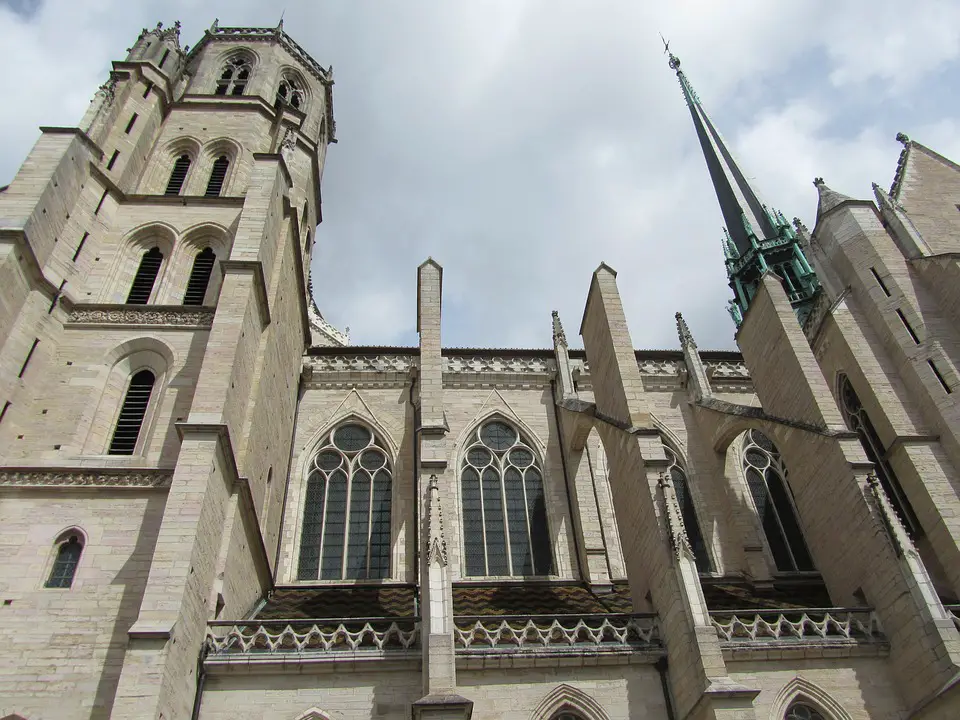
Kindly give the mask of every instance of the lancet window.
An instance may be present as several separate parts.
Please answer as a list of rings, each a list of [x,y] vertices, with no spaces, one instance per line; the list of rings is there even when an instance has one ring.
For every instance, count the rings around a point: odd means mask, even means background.
[[[787,470],[776,447],[770,439],[757,430],[749,430],[744,438],[742,454],[742,461],[749,489],[761,521],[766,538],[778,570],[785,572],[815,570],[814,566],[802,534],[787,481]]]
[[[828,720],[823,714],[812,706],[802,702],[794,702],[788,709],[785,715],[785,720]]]
[[[179,195],[181,191],[190,168],[192,161],[189,155],[183,154],[178,157],[175,162],[164,193],[166,195]]]
[[[221,155],[214,161],[211,172],[205,192],[205,197],[216,197],[221,194],[225,181],[230,162],[229,158],[225,155]]]
[[[389,459],[379,438],[365,426],[349,422],[333,429],[311,462],[306,489],[306,498],[301,537],[298,574],[300,580],[372,579],[390,577],[392,471]]]
[[[846,374],[839,377],[839,389],[840,403],[848,428],[857,433],[868,459],[875,464],[875,472],[885,492],[910,532],[916,537],[923,534],[923,530],[909,501],[890,463],[885,458],[887,452]]]
[[[670,448],[665,445],[664,449],[669,465],[668,471],[670,475],[682,517],[687,536],[693,551],[698,572],[712,572],[713,568],[708,550],[701,531],[685,470],[676,453]]]
[[[288,104],[298,110],[303,108],[305,98],[304,91],[299,81],[286,74],[281,80],[278,86],[276,98],[276,104]]]
[[[216,95],[239,95],[243,94],[251,73],[251,63],[246,57],[238,56],[227,61],[220,75],[215,92]]]
[[[149,370],[144,369],[134,374],[130,381],[120,412],[108,452],[112,455],[133,455],[140,435],[155,382],[155,375]]]
[[[553,570],[552,550],[547,520],[542,468],[531,444],[511,425],[498,419],[484,424],[475,431],[467,446],[461,466],[461,487],[466,576],[511,576],[549,575]]]
[[[183,305],[202,305],[216,259],[216,255],[212,249],[207,247],[195,256],[191,274],[189,278],[183,300]]]
[[[50,574],[45,584],[45,588],[71,588],[83,549],[83,544],[78,534],[70,534],[65,540],[60,543],[57,552]]]
[[[143,254],[126,300],[126,304],[147,304],[149,300],[164,257],[159,247],[153,247]]]

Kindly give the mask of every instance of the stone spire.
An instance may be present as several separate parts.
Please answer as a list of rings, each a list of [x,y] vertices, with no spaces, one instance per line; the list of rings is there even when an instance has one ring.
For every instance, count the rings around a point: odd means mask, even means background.
[[[829,212],[844,202],[852,199],[851,198],[838,192],[833,190],[826,185],[822,177],[818,177],[813,180],[819,196],[817,215],[818,220],[823,215]]]
[[[560,344],[566,347],[567,345],[567,340],[560,320],[558,311],[552,311],[553,339],[555,344]]]
[[[782,213],[764,204],[748,180],[704,109],[688,78],[680,68],[680,59],[667,49],[670,68],[675,71],[683,91],[715,190],[725,224],[723,245],[726,268],[736,307],[730,310],[733,318],[738,326],[757,290],[760,277],[767,269],[772,269],[784,279],[785,289],[801,323],[809,312],[812,297],[818,287],[816,276],[806,259],[793,229]]]
[[[687,324],[679,311],[675,315],[680,343],[682,349],[687,370],[687,385],[695,401],[699,400],[712,394],[706,369],[699,355],[697,345]]]

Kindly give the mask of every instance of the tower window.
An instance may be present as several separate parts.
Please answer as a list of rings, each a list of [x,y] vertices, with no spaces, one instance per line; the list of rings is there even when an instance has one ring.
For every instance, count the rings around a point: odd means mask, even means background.
[[[162,69],[164,65],[170,54],[170,50],[166,49],[163,54],[162,56],[158,67]]]
[[[749,430],[744,439],[742,461],[748,485],[764,530],[765,535],[778,571],[811,571],[815,569],[803,537],[786,481],[787,472],[776,446],[763,434],[756,430]]]
[[[222,155],[214,161],[209,180],[205,192],[205,196],[210,197],[215,197],[220,195],[224,184],[227,171],[229,167],[230,161],[225,155]]]
[[[238,96],[243,94],[251,73],[251,62],[244,57],[240,56],[227,61],[220,75],[215,91],[215,95],[229,95]]]
[[[211,248],[207,247],[196,256],[183,300],[183,305],[202,305],[216,258],[215,254]]]
[[[920,341],[916,333],[901,310],[897,308],[896,313],[899,318],[913,341],[915,344],[919,345]]]
[[[136,447],[155,382],[155,375],[149,370],[140,370],[132,378],[122,405],[114,434],[107,454],[114,455],[132,455]]]
[[[887,297],[892,296],[886,285],[881,278],[877,272],[875,268],[871,267],[870,270],[874,278],[881,289]]]
[[[301,109],[304,104],[304,92],[300,83],[296,80],[289,76],[285,76],[281,81],[278,87],[276,99],[276,105],[281,105],[288,104],[297,110]]]
[[[164,195],[179,195],[184,183],[191,164],[191,158],[185,154],[177,158],[175,162]]]
[[[927,363],[936,378],[946,393],[951,395],[952,390],[945,378],[941,373],[932,359],[928,359]]]
[[[72,258],[74,262],[77,260],[84,245],[89,235],[88,231],[84,233],[76,249]]]
[[[385,578],[390,574],[392,472],[389,461],[378,438],[364,426],[353,423],[339,426],[329,433],[325,443],[313,460],[307,482],[305,508],[301,536],[298,575],[299,580],[329,580]]]
[[[39,343],[39,339],[35,339],[23,362],[18,374],[18,378],[22,378],[37,347]]]
[[[45,588],[71,588],[83,549],[83,545],[78,535],[70,535],[68,539],[59,545],[54,563],[49,576],[45,584]]]
[[[147,304],[149,299],[163,260],[163,255],[157,246],[144,253],[130,289],[126,302],[128,304]]]
[[[126,126],[125,130],[125,134],[130,134],[138,117],[138,113],[134,113],[131,117]]]
[[[107,170],[112,170],[119,156],[119,150],[115,150],[112,155],[106,167]]]
[[[694,554],[696,565],[699,572],[709,573],[713,571],[711,560],[703,537],[690,490],[686,473],[676,454],[669,447],[664,447],[665,454],[670,465],[668,469],[674,488],[687,536]]]
[[[143,94],[143,98],[147,98],[149,95],[153,87],[153,83],[148,81],[145,86],[145,88]]]
[[[483,424],[474,434],[461,465],[461,480],[466,576],[511,576],[549,575],[553,570],[551,545],[546,512],[542,470],[533,448],[514,427],[500,420]]]

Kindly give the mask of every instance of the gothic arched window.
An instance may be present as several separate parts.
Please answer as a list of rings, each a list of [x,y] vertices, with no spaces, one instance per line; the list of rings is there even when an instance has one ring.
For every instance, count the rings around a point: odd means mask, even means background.
[[[910,503],[889,462],[885,459],[886,451],[847,376],[842,374],[839,379],[839,387],[840,405],[849,428],[858,434],[862,446],[869,460],[874,463],[876,475],[888,497],[911,533],[916,537],[923,535],[923,530]]]
[[[183,305],[202,305],[217,256],[211,248],[207,247],[196,255],[183,299]]]
[[[686,473],[676,453],[668,447],[664,446],[664,451],[670,464],[668,469],[674,488],[687,536],[693,551],[698,572],[713,572],[709,553],[700,528]]]
[[[230,59],[226,62],[218,80],[215,95],[239,95],[243,94],[251,73],[251,63],[246,57],[238,56]]]
[[[159,247],[153,247],[142,255],[140,263],[127,297],[126,304],[147,304],[149,300],[164,257]]]
[[[763,527],[765,535],[778,571],[811,571],[815,569],[811,557],[804,541],[786,478],[787,472],[778,450],[771,440],[758,430],[751,430],[746,433],[743,444],[742,461],[748,485]]]
[[[279,83],[276,98],[276,105],[288,104],[294,108],[299,110],[303,109],[305,97],[304,91],[300,82],[291,76],[285,75]]]
[[[221,155],[214,161],[211,172],[205,192],[205,197],[216,197],[221,194],[230,162],[229,158],[225,155]]]
[[[339,425],[326,436],[325,442],[311,462],[308,478],[299,557],[298,580],[312,580],[371,579],[388,577],[390,572],[392,470],[381,441],[365,426],[354,423]]]
[[[164,193],[166,195],[179,195],[182,189],[192,161],[189,155],[183,154],[178,157],[175,162]]]
[[[547,520],[542,471],[533,448],[514,427],[500,420],[484,423],[475,431],[467,446],[461,468],[461,485],[466,576],[550,575],[553,567],[552,551]]]
[[[71,587],[83,549],[83,545],[79,534],[69,534],[67,538],[60,542],[50,574],[45,584],[45,588],[67,588]]]
[[[821,712],[810,705],[803,702],[795,702],[790,705],[786,712],[784,720],[828,720]]]
[[[119,415],[112,439],[109,447],[108,454],[115,455],[130,455],[134,453],[141,430],[155,382],[155,377],[152,371],[144,369],[134,374],[130,381]]]
[[[582,716],[578,714],[565,711],[563,711],[551,717],[551,720],[583,720]]]

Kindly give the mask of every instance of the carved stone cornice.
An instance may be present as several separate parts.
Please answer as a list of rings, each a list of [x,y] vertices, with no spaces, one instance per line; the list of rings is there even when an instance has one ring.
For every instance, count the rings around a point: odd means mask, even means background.
[[[487,373],[510,374],[525,373],[552,374],[555,370],[555,363],[551,358],[539,357],[512,356],[506,354],[497,356],[475,355],[447,355],[443,357],[443,373]]]
[[[67,323],[74,325],[116,325],[162,327],[209,329],[212,325],[216,308],[205,306],[89,304],[74,304],[67,308],[68,312]]]
[[[315,373],[358,372],[381,373],[405,373],[417,364],[417,357],[412,354],[395,354],[345,355],[329,355],[311,356],[304,359],[305,366]]]
[[[174,471],[167,469],[134,468],[41,468],[8,467],[0,469],[0,487],[34,488],[47,487],[73,488],[84,487],[90,488],[103,487],[142,489],[164,489],[170,487]]]

